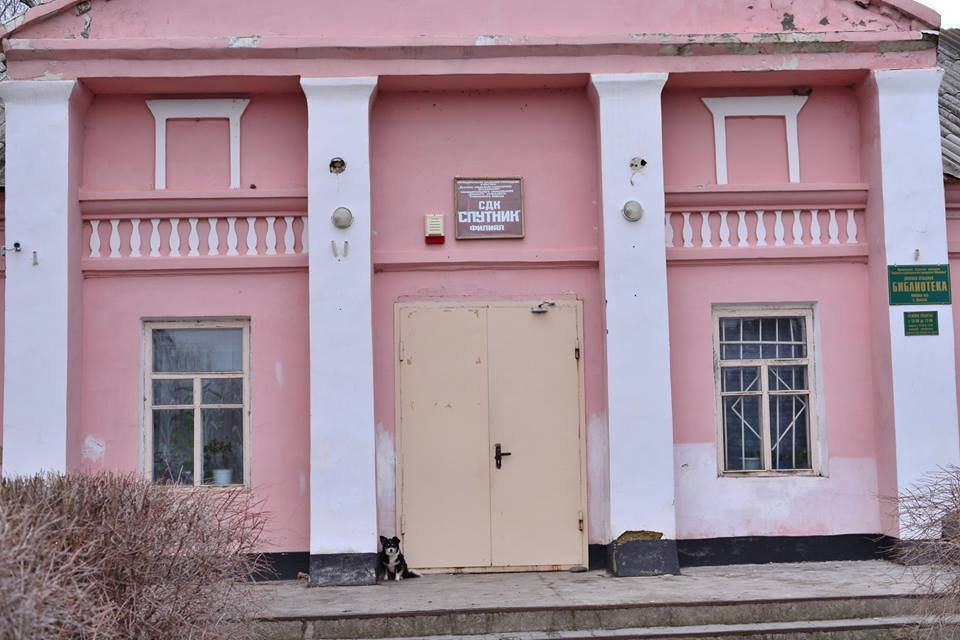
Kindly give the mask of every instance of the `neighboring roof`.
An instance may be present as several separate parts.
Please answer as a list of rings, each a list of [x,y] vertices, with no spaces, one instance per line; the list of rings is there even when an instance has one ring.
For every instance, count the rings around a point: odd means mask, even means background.
[[[940,117],[941,121],[944,173],[951,178],[960,180],[960,29],[943,30],[940,37],[939,52],[939,62],[945,73],[940,92]]]

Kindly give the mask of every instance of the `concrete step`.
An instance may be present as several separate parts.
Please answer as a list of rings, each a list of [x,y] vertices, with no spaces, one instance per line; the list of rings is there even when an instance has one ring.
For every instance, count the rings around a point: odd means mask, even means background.
[[[922,619],[910,616],[791,622],[644,628],[633,628],[613,630],[589,630],[554,632],[528,632],[467,635],[418,636],[423,640],[649,640],[663,639],[718,640],[734,638],[742,638],[754,640],[904,640],[915,638],[915,630],[925,624]],[[307,625],[301,638],[305,640],[318,636],[309,635],[314,631]],[[960,615],[948,621],[949,625],[954,626],[960,631]],[[401,640],[399,637],[386,640]]]
[[[794,638],[903,638],[903,626],[915,623],[919,603],[916,597],[908,595],[653,603],[543,607],[510,607],[407,611],[396,613],[311,615],[307,613],[293,617],[265,617],[260,625],[269,640],[283,640],[432,638],[535,640],[542,638],[703,638],[740,637],[781,639]]]

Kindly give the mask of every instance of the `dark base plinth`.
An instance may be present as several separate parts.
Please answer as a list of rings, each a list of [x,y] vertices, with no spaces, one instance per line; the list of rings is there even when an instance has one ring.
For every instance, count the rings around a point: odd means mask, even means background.
[[[377,553],[346,553],[344,554],[333,554],[311,555],[309,571],[310,577],[310,586],[351,586],[372,585],[376,583]]]
[[[662,540],[632,540],[623,542],[614,541],[608,545],[608,569],[614,576],[621,577],[654,576],[659,575],[676,575],[680,572],[676,540]]]

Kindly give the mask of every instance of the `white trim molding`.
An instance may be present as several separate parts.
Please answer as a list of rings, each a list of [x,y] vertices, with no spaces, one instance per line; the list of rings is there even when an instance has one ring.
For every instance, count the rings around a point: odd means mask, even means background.
[[[369,146],[370,107],[377,84],[377,77],[350,77],[342,78],[301,78],[308,109],[308,218],[312,220],[309,237],[310,433],[310,555],[373,554],[377,551],[376,457],[373,384],[371,193]],[[353,214],[353,224],[344,230],[327,221],[337,207],[347,207]],[[329,170],[333,158],[343,159],[346,168],[339,173]]]
[[[759,96],[747,97],[701,98],[713,116],[714,124],[717,184],[724,185],[729,183],[728,168],[726,126],[726,119],[732,117],[783,117],[786,123],[789,175],[790,183],[801,183],[798,124],[798,116],[808,100],[808,96]]]
[[[155,119],[156,134],[155,145],[155,189],[166,189],[166,177],[167,121],[171,119],[227,119],[229,123],[230,153],[230,188],[240,188],[240,119],[250,101],[249,99],[160,99],[145,101]]]
[[[662,90],[669,76],[659,73],[592,75],[599,123],[603,230],[603,274],[606,303],[609,455],[610,528],[613,540],[628,531],[660,531],[667,540],[676,538],[674,448],[664,216],[665,210],[662,123]],[[645,212],[639,222],[628,221],[622,213],[626,201],[638,201]]]

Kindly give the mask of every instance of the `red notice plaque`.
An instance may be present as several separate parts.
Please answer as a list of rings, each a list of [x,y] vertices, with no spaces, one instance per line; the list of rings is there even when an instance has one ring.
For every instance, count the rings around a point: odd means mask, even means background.
[[[524,238],[524,226],[522,188],[522,178],[455,178],[454,187],[456,234],[457,239]]]

